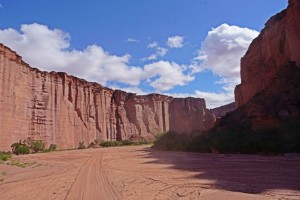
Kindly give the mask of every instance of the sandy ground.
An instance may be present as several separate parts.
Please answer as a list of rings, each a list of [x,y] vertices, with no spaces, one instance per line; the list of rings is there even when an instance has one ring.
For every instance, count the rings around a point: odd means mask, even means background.
[[[178,152],[160,152],[151,150],[148,146],[138,146],[134,147],[124,147],[100,149],[77,150],[19,156],[12,158],[27,166],[23,168],[0,163],[0,199],[28,200],[39,199],[101,199],[105,200],[114,199],[128,199],[132,200],[151,199],[199,199],[208,200],[219,199],[238,200],[242,199],[251,200],[278,199],[300,199],[300,155],[281,156],[237,155],[220,155]]]

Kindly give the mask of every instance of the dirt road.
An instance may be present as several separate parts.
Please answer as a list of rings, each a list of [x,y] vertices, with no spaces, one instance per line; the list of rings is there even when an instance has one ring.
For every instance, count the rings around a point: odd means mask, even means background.
[[[0,163],[0,199],[89,199],[101,199],[105,200],[114,199],[201,199],[207,200],[218,199],[247,199],[251,200],[276,199],[300,199],[300,155],[275,156],[231,155],[219,155],[177,152],[161,152],[153,151],[147,146],[138,146],[136,147],[128,147],[66,151],[22,156],[16,156],[12,159],[18,160],[19,165],[23,164],[24,168]]]

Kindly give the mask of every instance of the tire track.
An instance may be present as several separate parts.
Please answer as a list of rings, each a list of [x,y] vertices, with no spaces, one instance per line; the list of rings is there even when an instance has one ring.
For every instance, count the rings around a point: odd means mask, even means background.
[[[104,171],[102,163],[103,153],[102,151],[97,151],[88,161],[80,170],[80,171],[66,198],[67,200],[82,199],[93,199],[114,200],[118,200],[123,198],[119,193],[110,183]]]

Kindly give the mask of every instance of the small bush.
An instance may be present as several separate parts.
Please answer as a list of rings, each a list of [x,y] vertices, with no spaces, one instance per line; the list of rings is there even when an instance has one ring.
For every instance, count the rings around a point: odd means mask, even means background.
[[[19,142],[14,143],[11,145],[12,151],[13,153],[18,155],[19,154],[28,154],[32,152],[35,153],[44,151],[45,144],[44,143],[42,140],[35,140],[29,137],[28,138],[22,141],[21,139]]]
[[[56,151],[57,147],[57,145],[55,144],[50,144],[49,148],[47,149],[50,151]]]
[[[0,161],[5,161],[9,160],[12,156],[10,153],[0,152]]]
[[[102,147],[113,147],[117,146],[117,141],[102,141],[101,144]]]
[[[124,146],[137,145],[150,144],[150,142],[146,140],[140,141],[133,141],[129,139],[128,140],[114,141],[103,141],[99,144],[103,147],[111,147]]]
[[[86,149],[86,144],[85,146],[84,141],[80,142],[79,141],[79,145],[78,149]]]
[[[22,154],[29,154],[30,152],[30,148],[25,144],[24,144],[20,141],[21,142],[14,143],[11,145],[12,151],[13,153],[17,155]]]
[[[31,140],[30,143],[30,148],[34,154],[35,153],[45,150],[44,149],[45,145],[42,140]]]
[[[171,131],[159,134],[156,141],[154,143],[153,148],[161,150],[190,151],[206,152],[233,153],[242,153],[246,154],[263,153],[271,154],[290,153],[300,152],[300,121],[298,117],[297,119],[286,119],[279,122],[277,128],[267,127],[261,127],[254,130],[246,124],[242,125],[232,125],[231,127],[224,129],[211,129],[204,133],[200,133],[178,134]]]

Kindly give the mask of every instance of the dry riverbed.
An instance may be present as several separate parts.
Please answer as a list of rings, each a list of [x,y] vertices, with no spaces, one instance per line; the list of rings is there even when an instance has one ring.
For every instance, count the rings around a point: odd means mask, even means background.
[[[0,199],[20,199],[24,200],[39,199],[101,199],[105,200],[114,199],[138,199],[202,199],[206,200],[221,199],[235,200],[246,199],[252,200],[275,199],[300,199],[300,155],[276,156],[244,155],[221,155],[178,152],[165,152],[153,151],[147,146],[135,146],[133,147],[124,147],[100,149],[93,149],[66,151],[18,156],[13,157],[15,164],[0,164]]]

